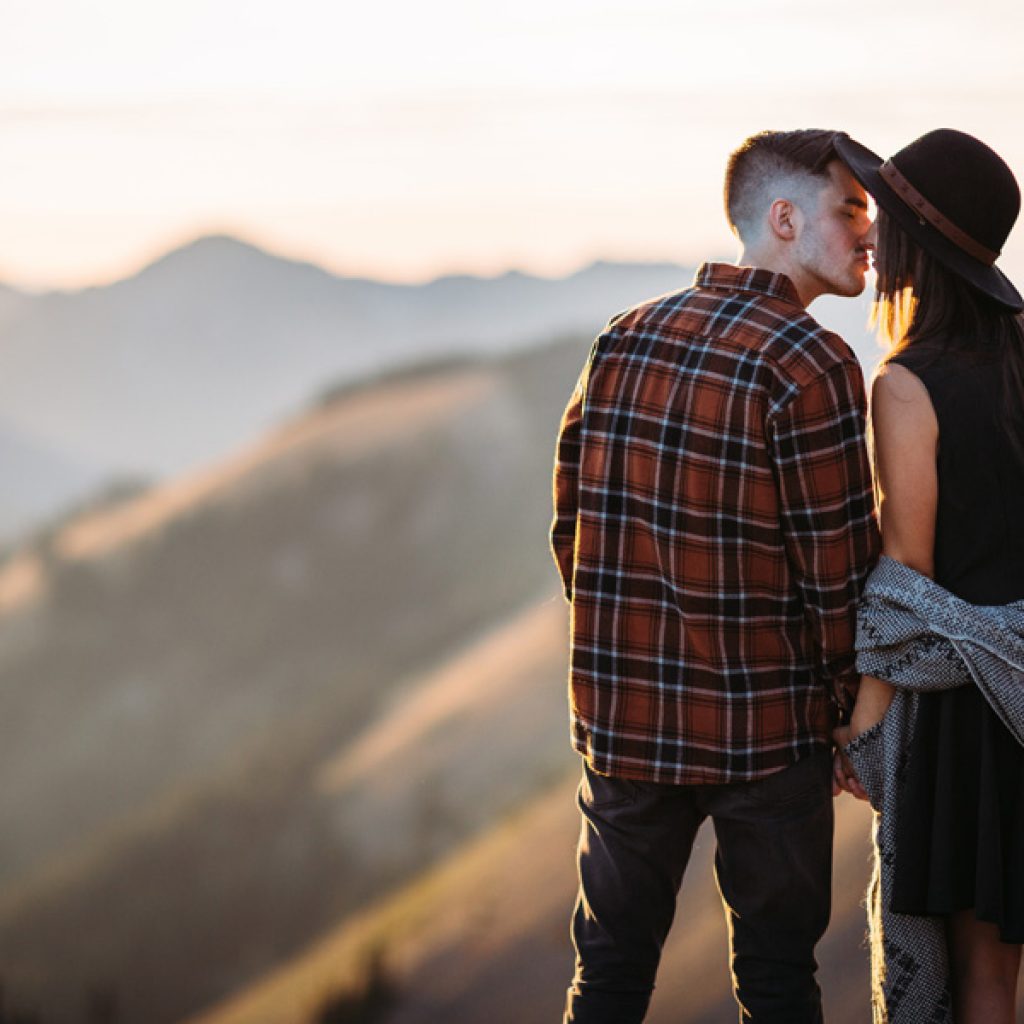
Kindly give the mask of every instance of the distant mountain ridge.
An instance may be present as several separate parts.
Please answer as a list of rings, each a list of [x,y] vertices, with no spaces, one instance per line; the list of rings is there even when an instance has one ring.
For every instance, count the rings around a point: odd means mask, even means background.
[[[77,466],[89,467],[88,476],[52,471],[36,502],[24,495],[17,509],[0,503],[0,538],[115,476],[163,478],[220,458],[303,407],[325,389],[404,366],[458,354],[497,354],[573,333],[594,334],[612,312],[646,297],[688,284],[693,271],[667,264],[597,264],[558,281],[511,272],[495,278],[445,277],[424,285],[402,285],[336,276],[312,264],[282,258],[235,238],[211,235],[174,250],[132,276],[107,286],[34,295],[0,287],[0,409],[13,428]],[[12,470],[11,455],[0,436],[0,469]]]

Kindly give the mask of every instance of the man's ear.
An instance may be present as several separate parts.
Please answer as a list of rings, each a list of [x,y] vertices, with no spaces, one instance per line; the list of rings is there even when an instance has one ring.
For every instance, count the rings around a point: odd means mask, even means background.
[[[773,233],[779,239],[789,241],[794,239],[797,231],[800,214],[798,207],[790,200],[784,199],[777,199],[770,205],[768,216],[768,222]]]

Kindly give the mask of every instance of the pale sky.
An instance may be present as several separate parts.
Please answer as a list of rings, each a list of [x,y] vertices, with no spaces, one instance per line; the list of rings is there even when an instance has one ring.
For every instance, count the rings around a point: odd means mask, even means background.
[[[1020,4],[995,0],[826,5],[798,0],[737,0],[719,4],[689,0],[519,0],[514,4],[445,0],[383,3],[162,0],[8,0],[0,17],[0,117],[4,140],[0,198],[0,280],[35,288],[108,282],[201,232],[231,231],[280,253],[314,260],[340,273],[419,281],[444,273],[567,272],[595,258],[695,260],[736,251],[721,214],[721,175],[728,152],[746,136],[763,128],[840,127],[885,156],[930,128],[954,127],[976,134],[997,149],[1024,180],[1024,15]],[[1024,231],[1016,229],[1002,266],[1024,268]]]

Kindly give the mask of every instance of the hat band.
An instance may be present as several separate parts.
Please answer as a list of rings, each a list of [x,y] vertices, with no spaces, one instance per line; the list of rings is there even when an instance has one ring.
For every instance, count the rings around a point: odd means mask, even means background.
[[[969,255],[989,266],[993,265],[1001,253],[986,248],[948,219],[922,195],[913,186],[889,159],[879,167],[879,173],[886,182],[897,194],[916,214]]]

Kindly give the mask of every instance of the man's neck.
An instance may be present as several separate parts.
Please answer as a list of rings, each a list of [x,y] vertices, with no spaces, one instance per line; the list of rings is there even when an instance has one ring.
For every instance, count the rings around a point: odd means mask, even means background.
[[[755,267],[786,276],[793,283],[804,309],[815,299],[825,292],[819,283],[778,253],[768,252],[754,248],[743,248],[738,259],[738,265]]]

